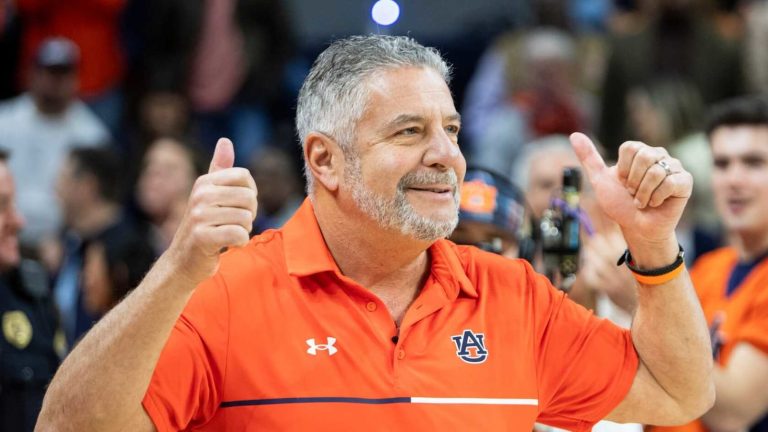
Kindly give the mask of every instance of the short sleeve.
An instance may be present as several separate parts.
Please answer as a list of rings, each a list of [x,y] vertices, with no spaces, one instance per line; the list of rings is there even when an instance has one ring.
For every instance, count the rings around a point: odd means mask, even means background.
[[[183,430],[204,424],[210,420],[220,404],[225,371],[228,336],[228,302],[223,280],[219,274],[199,285],[181,316],[176,323],[158,361],[148,389],[142,403],[159,432]]]
[[[768,356],[768,290],[761,290],[760,294],[751,302],[749,313],[741,326],[739,331],[734,335],[735,342],[744,342],[748,343]]]
[[[593,424],[604,418],[624,399],[634,380],[639,362],[629,331],[618,327],[609,321],[595,317],[592,313],[569,299],[565,294],[555,289],[547,279],[528,268],[528,281],[535,291],[536,311],[536,361],[540,412],[537,422],[573,431],[589,431]]]

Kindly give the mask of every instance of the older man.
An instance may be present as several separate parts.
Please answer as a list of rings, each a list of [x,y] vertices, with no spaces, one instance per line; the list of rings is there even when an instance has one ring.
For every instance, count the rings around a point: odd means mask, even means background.
[[[706,327],[688,277],[682,265],[673,231],[691,190],[691,176],[663,152],[638,143],[625,144],[618,167],[606,168],[586,136],[574,135],[574,143],[604,207],[623,227],[632,256],[629,260],[643,282],[633,334],[597,319],[565,298],[525,264],[443,240],[457,224],[458,189],[466,168],[457,143],[460,121],[448,88],[448,68],[437,52],[405,37],[367,36],[336,41],[316,61],[299,95],[297,126],[303,146],[310,197],[283,229],[247,239],[256,204],[254,180],[244,170],[233,168],[232,143],[220,140],[208,173],[196,182],[187,213],[172,244],[140,286],[87,336],[62,366],[47,395],[38,430],[353,430],[363,428],[382,430],[530,430],[536,420],[575,430],[586,430],[600,418],[677,424],[699,415],[712,404],[711,361]],[[237,247],[221,256],[220,250]]]

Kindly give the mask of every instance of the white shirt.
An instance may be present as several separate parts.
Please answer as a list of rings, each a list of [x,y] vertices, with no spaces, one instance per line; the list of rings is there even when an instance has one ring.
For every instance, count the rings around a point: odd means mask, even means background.
[[[55,117],[45,116],[38,111],[30,95],[24,94],[13,99],[0,103],[0,149],[10,152],[9,167],[15,179],[17,194],[16,202],[27,223],[21,233],[21,241],[26,244],[35,244],[47,236],[56,235],[61,225],[61,213],[55,193],[55,183],[60,170],[70,150],[79,147],[91,147],[108,143],[110,138],[108,130],[94,114],[80,101],[74,101],[62,115]]]

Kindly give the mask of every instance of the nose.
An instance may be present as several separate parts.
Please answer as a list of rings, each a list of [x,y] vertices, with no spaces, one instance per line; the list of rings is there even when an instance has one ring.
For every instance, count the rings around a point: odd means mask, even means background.
[[[445,130],[440,127],[434,133],[430,134],[428,148],[424,156],[423,161],[426,166],[437,168],[441,170],[453,169],[458,173],[463,172],[466,163],[457,143]]]
[[[14,205],[11,210],[11,223],[17,230],[21,230],[25,225],[26,221],[22,214],[18,210],[18,208]]]

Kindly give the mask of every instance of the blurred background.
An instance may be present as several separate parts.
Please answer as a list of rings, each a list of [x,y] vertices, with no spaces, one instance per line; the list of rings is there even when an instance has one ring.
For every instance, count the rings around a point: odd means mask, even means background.
[[[533,207],[542,195],[544,207],[529,209],[535,219],[548,204],[566,163],[547,159],[534,175],[532,154],[576,130],[597,138],[607,159],[614,157],[621,142],[632,139],[667,148],[688,167],[696,179],[695,199],[681,226],[680,238],[692,258],[720,244],[720,230],[711,202],[709,149],[701,128],[707,108],[715,102],[742,94],[768,92],[768,1],[759,0],[165,0],[0,0],[0,149],[9,152],[8,164],[15,180],[22,253],[51,284],[38,295],[54,304],[48,325],[58,358],[138,281],[171,241],[195,178],[204,172],[217,137],[230,137],[236,145],[237,165],[251,169],[259,189],[259,212],[253,234],[282,225],[304,198],[300,148],[296,139],[293,118],[298,90],[315,57],[334,39],[354,34],[375,33],[412,36],[423,44],[436,47],[454,67],[452,90],[462,117],[461,146],[471,166],[496,173],[520,187]],[[58,361],[32,369],[21,358],[18,369],[22,381],[46,383]],[[27,430],[17,424],[1,430]]]

